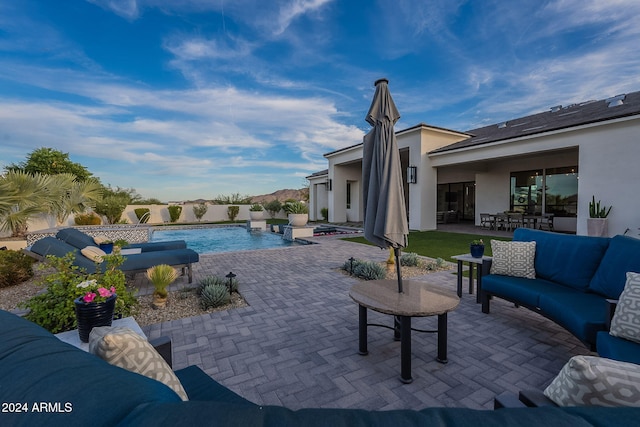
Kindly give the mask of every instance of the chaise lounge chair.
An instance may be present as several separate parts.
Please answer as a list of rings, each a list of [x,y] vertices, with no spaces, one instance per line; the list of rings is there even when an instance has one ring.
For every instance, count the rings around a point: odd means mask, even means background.
[[[125,261],[119,268],[127,274],[133,274],[145,271],[149,268],[161,264],[167,264],[178,268],[182,268],[184,274],[186,268],[189,283],[192,283],[192,264],[199,261],[199,257],[198,253],[188,248],[178,248],[180,249],[149,250],[136,254],[124,255]],[[38,259],[42,260],[48,255],[53,255],[59,257],[63,256],[70,252],[74,253],[75,257],[74,264],[83,269],[88,273],[94,273],[97,268],[106,269],[106,264],[99,264],[81,254],[81,249],[59,239],[52,237],[46,237],[37,241],[25,252]]]
[[[95,246],[97,245],[93,237],[75,228],[63,228],[56,234],[56,238],[73,246],[79,249],[82,249],[88,246]],[[184,249],[187,247],[185,240],[173,240],[175,241],[136,243],[127,245],[121,249],[133,249],[137,248],[141,249],[141,252],[147,252],[163,250]]]

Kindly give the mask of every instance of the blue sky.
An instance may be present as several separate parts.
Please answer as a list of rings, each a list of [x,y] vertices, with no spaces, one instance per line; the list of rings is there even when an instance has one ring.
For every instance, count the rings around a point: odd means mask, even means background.
[[[235,193],[255,195],[304,186],[304,177],[328,166],[322,154],[360,142],[370,126],[364,121],[378,77],[388,77],[391,93],[402,116],[396,130],[422,123],[463,131],[545,110],[554,105],[598,99],[640,89],[640,2],[636,0],[466,0],[181,0],[22,0],[0,2],[0,167],[24,160],[29,151],[48,146],[69,153],[72,160],[88,167],[105,184],[136,189],[143,197],[156,197],[163,201],[208,198]]]

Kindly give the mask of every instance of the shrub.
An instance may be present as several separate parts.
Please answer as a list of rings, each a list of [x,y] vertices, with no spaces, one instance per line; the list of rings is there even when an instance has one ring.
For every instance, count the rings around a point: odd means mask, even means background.
[[[282,209],[282,205],[280,201],[278,200],[274,200],[264,204],[264,209],[268,212],[271,217],[272,218],[276,216],[280,211]]]
[[[74,220],[75,224],[78,225],[99,225],[103,222],[102,221],[100,217],[94,213],[89,213],[85,214],[76,214]]]
[[[206,203],[198,203],[193,206],[193,211],[194,215],[199,222],[202,218],[206,213],[208,209],[208,208]]]
[[[328,221],[329,210],[326,207],[321,209],[321,214],[323,218],[324,221]]]
[[[228,291],[227,286],[218,284],[211,284],[205,286],[202,291],[201,296],[201,305],[203,309],[213,308],[221,306],[227,304],[230,300],[230,295]]]
[[[170,218],[170,222],[174,223],[178,221],[179,218],[182,211],[182,206],[172,205],[167,208],[169,212]]]
[[[405,253],[401,255],[400,260],[400,265],[403,266],[418,266],[419,262],[418,254],[414,253]]]
[[[0,253],[0,288],[8,287],[17,285],[33,277],[33,265],[35,261],[34,259],[19,251],[9,250],[2,250]]]
[[[343,265],[342,269],[352,274],[355,272],[356,268],[359,264],[363,263],[365,261],[358,259],[354,259],[352,263],[350,260],[346,260],[344,264]]]
[[[257,203],[250,205],[249,211],[256,212],[261,212],[264,210],[263,206]]]
[[[230,221],[234,221],[237,216],[238,216],[240,207],[238,206],[232,205],[234,206],[229,206],[227,209],[227,214]]]
[[[140,224],[141,223],[147,223],[150,217],[150,209],[148,208],[137,208],[133,210]]]
[[[125,274],[117,268],[124,262],[124,258],[118,254],[108,255],[103,257],[107,265],[106,271],[90,274],[73,265],[74,253],[69,253],[63,257],[47,256],[47,266],[53,267],[54,272],[42,277],[38,284],[46,287],[45,291],[33,297],[20,305],[24,308],[28,308],[30,312],[24,317],[38,324],[53,333],[57,333],[77,328],[74,299],[82,295],[84,291],[76,285],[87,280],[96,280],[101,285],[108,289],[112,286],[116,288],[117,298],[114,313],[114,317],[126,317],[134,314],[137,303],[136,296],[127,288]]]
[[[303,203],[298,201],[295,201],[291,202],[287,202],[283,205],[282,209],[288,214],[304,214],[308,213],[308,207]]]

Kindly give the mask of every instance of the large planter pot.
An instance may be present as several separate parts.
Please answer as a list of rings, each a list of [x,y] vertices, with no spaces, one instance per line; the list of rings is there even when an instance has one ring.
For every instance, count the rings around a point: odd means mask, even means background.
[[[587,218],[587,230],[588,236],[603,237],[608,237],[608,218]]]
[[[472,257],[475,258],[482,258],[484,254],[485,245],[483,244],[470,244],[470,252]]]
[[[262,220],[263,218],[263,211],[250,211],[249,213],[251,221],[252,220]]]
[[[98,303],[85,303],[81,297],[74,300],[77,323],[80,340],[85,343],[89,341],[89,334],[94,327],[105,326],[111,326],[117,295],[114,294],[105,301]]]
[[[294,227],[303,227],[307,224],[308,220],[308,214],[288,214],[289,224]]]

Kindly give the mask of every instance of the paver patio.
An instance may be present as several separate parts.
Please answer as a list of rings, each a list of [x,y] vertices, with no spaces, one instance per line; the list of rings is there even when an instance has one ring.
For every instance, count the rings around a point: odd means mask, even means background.
[[[459,307],[449,314],[449,364],[436,363],[436,335],[413,333],[412,384],[403,384],[399,381],[400,367],[400,343],[393,341],[393,332],[383,328],[369,328],[369,356],[358,356],[358,305],[348,297],[349,288],[357,280],[337,270],[350,257],[381,261],[388,259],[388,251],[327,236],[312,238],[319,244],[278,249],[203,255],[194,269],[194,282],[209,274],[225,275],[231,270],[238,276],[240,291],[248,303],[248,307],[146,326],[142,328],[149,337],[171,336],[173,344],[175,370],[195,363],[216,380],[246,398],[260,405],[282,405],[292,409],[320,407],[375,409],[419,409],[431,406],[479,408],[492,409],[494,395],[502,392],[545,388],[571,356],[590,353],[588,349],[562,328],[540,316],[501,300],[494,301],[491,315],[482,314],[474,295],[464,294]],[[415,279],[429,282],[455,293],[456,277],[452,270],[429,274]],[[412,326],[422,329],[436,329],[436,318],[415,318]],[[370,311],[369,322],[390,324],[390,317]],[[144,286],[144,275],[138,275],[137,282]]]

